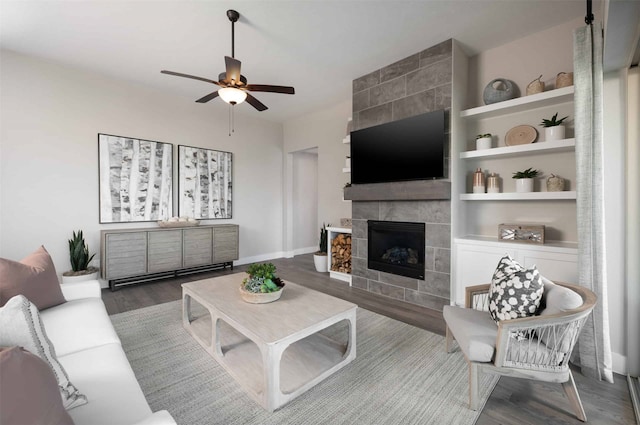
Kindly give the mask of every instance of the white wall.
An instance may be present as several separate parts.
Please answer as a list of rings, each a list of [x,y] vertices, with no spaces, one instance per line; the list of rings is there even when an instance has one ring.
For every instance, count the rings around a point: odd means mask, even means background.
[[[207,223],[234,223],[240,225],[240,258],[247,260],[280,257],[282,249],[282,126],[248,116],[237,116],[235,135],[228,137],[228,117],[226,113],[219,114],[208,105],[197,104],[191,99],[167,95],[158,91],[2,50],[0,89],[1,93],[0,172],[0,256],[12,259],[21,259],[42,244],[50,251],[59,274],[70,268],[67,241],[73,230],[82,229],[91,251],[99,253],[99,233],[100,229],[143,227],[155,227],[156,223],[141,223],[100,225],[98,217],[98,162],[97,133],[106,133],[172,143],[176,146],[181,144],[233,152],[233,219],[207,221]],[[178,167],[174,167],[174,185]],[[177,198],[173,205],[177,214]]]
[[[341,218],[351,218],[351,202],[342,201],[343,186],[350,181],[350,175],[341,172],[345,165],[345,158],[349,153],[349,145],[341,143],[346,134],[347,121],[351,114],[351,104],[350,93],[345,93],[345,101],[317,112],[302,116],[284,123],[284,153],[289,159],[285,165],[285,231],[285,251],[292,255],[293,240],[292,235],[292,189],[291,184],[292,166],[290,153],[316,147],[318,148],[318,232],[322,223],[330,223],[338,226]]]
[[[292,153],[293,167],[293,197],[292,201],[293,213],[293,248],[296,254],[312,252],[317,251],[318,239],[317,225],[318,219],[318,155],[315,148],[313,153],[306,151]]]

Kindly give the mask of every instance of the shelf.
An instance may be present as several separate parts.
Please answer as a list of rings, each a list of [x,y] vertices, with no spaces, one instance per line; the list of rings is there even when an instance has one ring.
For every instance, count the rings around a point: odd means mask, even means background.
[[[531,109],[549,106],[572,101],[574,92],[574,86],[571,86],[513,99],[484,106],[482,106],[461,111],[460,116],[463,118],[471,118],[475,119],[495,117],[501,115],[526,111]]]
[[[519,245],[520,247],[532,250],[547,250],[551,249],[558,250],[566,250],[566,253],[570,253],[572,254],[577,253],[578,244],[576,242],[548,241],[543,244],[538,244],[519,242],[501,241],[497,239],[497,237],[470,235],[465,235],[465,236],[453,239],[456,243],[460,243],[483,246],[495,246],[497,247]]]
[[[350,142],[350,135],[347,135],[342,141],[343,144],[349,144]]]
[[[350,173],[351,171],[351,169],[349,168],[344,168],[342,169],[343,173]]]
[[[519,193],[515,192],[497,193],[483,193],[477,194],[473,193],[469,194],[460,194],[460,200],[477,201],[486,201],[490,200],[505,201],[530,200],[575,200],[577,196],[575,191],[563,191],[559,192],[537,192]]]
[[[575,138],[553,141],[541,142],[523,145],[499,147],[497,148],[469,151],[460,153],[460,158],[463,159],[506,157],[531,155],[540,153],[555,152],[567,152],[575,150]]]

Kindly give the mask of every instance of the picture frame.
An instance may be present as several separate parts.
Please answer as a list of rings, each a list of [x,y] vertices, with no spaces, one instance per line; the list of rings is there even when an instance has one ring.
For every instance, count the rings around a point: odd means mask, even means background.
[[[98,133],[99,173],[99,223],[149,222],[168,219],[173,213],[173,144],[135,138]]]
[[[199,219],[232,219],[232,191],[233,169],[233,154],[229,152],[182,145],[178,145],[178,193],[179,215]]]

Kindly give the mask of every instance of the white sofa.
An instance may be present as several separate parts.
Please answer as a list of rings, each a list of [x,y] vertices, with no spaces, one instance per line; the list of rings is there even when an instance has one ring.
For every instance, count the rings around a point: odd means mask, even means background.
[[[54,346],[58,359],[65,369],[71,382],[87,397],[89,403],[69,410],[75,425],[175,425],[176,423],[170,414],[165,410],[153,414],[131,368],[107,313],[101,298],[99,281],[86,281],[61,284],[62,290],[67,302],[40,312],[41,318],[48,336]]]

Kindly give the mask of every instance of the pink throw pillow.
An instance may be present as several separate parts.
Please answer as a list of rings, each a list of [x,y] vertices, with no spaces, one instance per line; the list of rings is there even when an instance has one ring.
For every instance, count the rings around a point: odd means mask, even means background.
[[[0,258],[0,306],[4,306],[8,300],[17,295],[22,294],[41,310],[61,304],[65,302],[54,265],[48,252],[42,246],[34,252],[19,262]]]
[[[44,361],[37,356],[18,347],[0,348],[0,369],[2,373],[2,380],[0,380],[0,423],[4,425],[20,425],[29,424],[52,425],[73,425],[73,421],[63,406],[57,382],[52,371]]]

